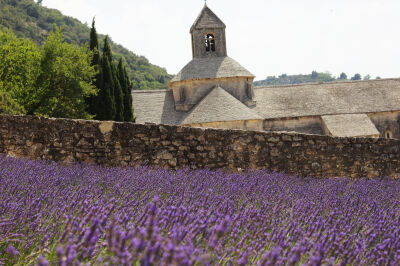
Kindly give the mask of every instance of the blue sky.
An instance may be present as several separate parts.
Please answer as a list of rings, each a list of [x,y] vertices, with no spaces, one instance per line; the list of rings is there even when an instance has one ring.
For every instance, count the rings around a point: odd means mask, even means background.
[[[345,72],[350,76],[358,72],[363,75],[390,77],[400,77],[400,1],[396,0],[250,0],[243,1],[234,0],[208,0],[208,6],[227,24],[227,39],[228,55],[238,61],[257,76],[256,81],[271,75],[309,73],[314,70],[322,72],[328,71],[335,75]],[[97,30],[101,33],[110,35],[114,41],[123,45],[137,54],[146,56],[151,62],[166,68],[169,73],[176,74],[191,58],[191,47],[189,29],[205,3],[201,0],[115,0],[111,1],[97,0],[43,0],[45,6],[58,9],[64,13],[90,24],[92,17],[96,16]]]

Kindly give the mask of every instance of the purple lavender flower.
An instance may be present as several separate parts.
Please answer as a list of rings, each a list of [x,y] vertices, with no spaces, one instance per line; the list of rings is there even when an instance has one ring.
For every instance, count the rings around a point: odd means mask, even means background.
[[[132,168],[110,168],[81,164],[64,166],[51,162],[37,162],[0,156],[0,264],[28,264],[34,262],[38,265],[102,264],[115,265],[172,265],[216,264],[233,265],[297,265],[301,263],[308,265],[343,265],[352,264],[373,265],[377,264],[400,265],[400,181],[385,179],[377,180],[337,178],[333,179],[319,179],[291,177],[282,173],[272,173],[265,171],[252,171],[236,174],[220,171],[182,169],[173,171],[157,168],[142,167]]]

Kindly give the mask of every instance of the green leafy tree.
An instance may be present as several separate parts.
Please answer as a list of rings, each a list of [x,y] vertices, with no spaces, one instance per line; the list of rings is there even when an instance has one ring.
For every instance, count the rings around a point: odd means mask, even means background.
[[[78,118],[89,119],[93,117],[87,112],[85,98],[98,92],[92,84],[92,79],[95,74],[94,66],[91,66],[92,54],[88,51],[87,47],[77,47],[64,41],[62,32],[57,28],[50,35],[41,49],[41,57],[40,66],[41,72],[37,80],[37,88],[32,97],[32,99],[27,108],[28,113],[44,116],[55,117]]]
[[[347,75],[343,72],[342,72],[339,77],[340,80],[347,80]]]
[[[370,80],[371,78],[372,77],[368,74],[362,78],[364,79],[362,80]]]
[[[40,52],[38,47],[33,42],[22,39],[18,39],[13,33],[8,31],[4,32],[0,32],[0,74],[1,90],[4,91],[21,106],[25,105],[36,84],[36,80],[40,72]]]
[[[316,71],[312,71],[311,75],[311,79],[315,79],[318,78],[318,72]]]
[[[13,99],[7,92],[0,89],[0,114],[19,115],[24,114],[25,112],[24,108]],[[2,86],[2,82],[0,82],[0,87]]]
[[[379,76],[377,76],[376,79],[381,79],[381,77]]]
[[[159,75],[157,79],[157,81],[161,83],[165,83],[165,77],[163,75]]]
[[[361,75],[358,73],[354,75],[351,79],[352,80],[361,80]]]
[[[27,40],[17,38],[14,34],[9,31],[4,32],[0,32],[0,90],[2,93],[3,104],[9,103],[8,104],[19,113],[25,113],[25,107],[29,101],[36,85],[36,81],[40,73],[40,60],[41,56],[39,48],[32,42]],[[2,108],[4,111],[6,108]]]
[[[283,74],[277,77],[273,76],[269,76],[266,80],[263,80],[254,82],[255,86],[275,85],[298,84],[304,83],[319,82],[331,82],[335,80],[331,73],[327,72],[325,73],[313,71],[311,74],[305,75],[300,74],[298,75],[291,75]]]

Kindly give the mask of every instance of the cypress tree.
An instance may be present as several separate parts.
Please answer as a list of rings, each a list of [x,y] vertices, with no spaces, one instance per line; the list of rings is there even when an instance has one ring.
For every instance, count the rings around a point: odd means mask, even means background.
[[[95,67],[95,71],[97,71],[93,81],[93,85],[98,89],[98,93],[99,95],[101,89],[99,85],[101,75],[100,74],[100,60],[99,45],[97,32],[95,26],[95,20],[93,17],[92,23],[92,27],[90,33],[90,42],[89,47],[93,54],[91,65]],[[86,99],[86,100],[88,112],[93,115],[94,115],[96,119],[101,107],[100,103],[98,97],[98,95],[93,95]]]
[[[125,105],[127,106],[127,110],[129,110],[124,113],[125,121],[137,122],[136,121],[136,119],[134,115],[134,109],[132,96],[133,84],[130,79],[125,66],[124,67],[124,74],[126,78],[127,82],[128,85],[127,85],[125,101]]]
[[[117,121],[124,121],[124,104],[123,100],[124,96],[119,79],[118,78],[118,71],[116,66],[113,62],[112,67],[114,82],[114,94],[116,110],[115,119]]]
[[[102,104],[98,114],[100,120],[114,120],[115,118],[116,111],[114,97],[114,80],[112,72],[112,62],[110,62],[107,56],[102,56],[101,61],[101,77],[102,75],[101,86],[100,103]]]
[[[121,91],[121,87],[118,80],[116,67],[113,61],[112,51],[111,46],[109,42],[108,36],[104,39],[103,55],[102,57],[107,59],[110,65],[110,74],[104,74],[104,78],[108,77],[107,78],[108,89],[110,93],[112,100],[113,104],[111,112],[112,118],[108,118],[117,121],[123,121],[123,96]]]
[[[123,112],[124,121],[130,122],[134,122],[135,120],[133,116],[132,97],[131,91],[132,89],[132,84],[128,76],[125,66],[123,66],[122,59],[120,59],[118,65],[118,75],[119,81],[121,85],[123,93],[123,98],[124,114]]]
[[[118,68],[116,64],[113,61],[112,51],[108,36],[104,40],[102,55],[100,57],[98,38],[95,26],[95,20],[93,19],[90,35],[90,49],[93,53],[92,65],[97,66],[98,73],[95,80],[93,82],[98,89],[98,95],[89,99],[88,100],[89,110],[91,114],[95,115],[95,118],[101,120],[109,120],[124,121],[125,116],[124,105],[124,96],[125,98],[124,89],[125,83],[121,85]]]
[[[107,57],[110,62],[112,62],[112,53],[111,46],[109,42],[109,38],[108,35],[107,35],[104,40],[103,47],[103,55],[101,56],[106,57]]]
[[[93,18],[92,23],[92,27],[90,33],[90,49],[93,53],[93,55],[92,66],[97,66],[100,64],[100,60],[99,45],[97,32],[95,26],[95,18]]]
[[[94,99],[94,104],[93,113],[91,114],[95,115],[95,118],[99,120],[106,120],[107,118],[107,111],[105,107],[106,103],[105,99],[109,98],[106,96],[107,92],[105,92],[103,83],[104,79],[103,78],[103,73],[102,64],[103,62],[101,57],[100,59],[99,72],[97,75],[96,85],[98,89],[98,93]]]
[[[103,110],[98,110],[99,115],[98,119],[103,120],[114,120],[116,115],[116,108],[114,95],[114,91],[115,85],[113,71],[113,66],[111,47],[108,40],[108,36],[104,39],[103,54],[100,59],[101,77],[101,82],[99,85],[99,101],[100,105],[98,107]]]

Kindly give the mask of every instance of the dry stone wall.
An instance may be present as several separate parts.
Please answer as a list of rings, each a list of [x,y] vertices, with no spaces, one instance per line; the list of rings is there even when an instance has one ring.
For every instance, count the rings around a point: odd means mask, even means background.
[[[310,175],[318,177],[338,176],[363,177],[375,177],[387,175],[397,178],[400,171],[400,140],[356,138],[334,138],[326,136],[250,131],[194,128],[160,125],[107,122],[61,119],[50,119],[28,116],[12,116],[0,115],[0,154],[37,159],[53,160],[66,163],[83,162],[114,166],[133,166],[141,164],[175,168],[181,167],[204,168],[225,168],[234,170],[251,168],[275,170],[303,176]]]

